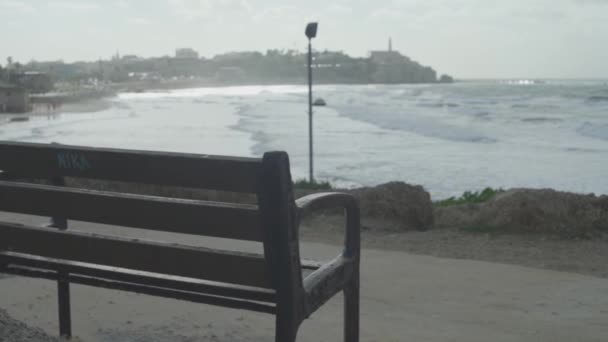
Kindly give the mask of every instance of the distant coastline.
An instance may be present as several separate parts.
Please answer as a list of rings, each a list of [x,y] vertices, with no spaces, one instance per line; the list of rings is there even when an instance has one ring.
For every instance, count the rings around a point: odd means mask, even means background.
[[[147,58],[129,54],[123,55],[116,54],[109,59],[68,63],[61,61],[34,61],[23,64],[15,62],[6,68],[16,81],[22,80],[27,89],[28,82],[38,90],[31,93],[50,91],[48,84],[55,90],[64,86],[106,86],[111,88],[120,87],[136,82],[141,82],[163,88],[182,88],[196,86],[292,84],[307,83],[307,53],[295,50],[286,50],[272,49],[265,52],[251,51],[239,51],[219,54],[210,58],[201,57],[192,48],[177,49],[174,56],[151,57]],[[390,40],[387,49],[370,51],[367,57],[356,57],[350,56],[341,51],[312,51],[312,60],[313,80],[315,84],[398,84],[421,83],[450,83],[455,80],[447,74],[440,74],[434,69],[416,61],[394,49]],[[35,83],[44,78],[46,82],[44,88]],[[148,89],[152,86],[144,85]]]

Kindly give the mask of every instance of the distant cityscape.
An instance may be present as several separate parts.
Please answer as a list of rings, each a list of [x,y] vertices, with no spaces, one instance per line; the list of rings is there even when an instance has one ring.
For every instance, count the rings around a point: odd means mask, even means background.
[[[88,98],[105,96],[118,91],[143,91],[151,89],[183,88],[201,86],[264,84],[302,84],[306,82],[306,53],[294,50],[269,50],[265,52],[230,52],[209,58],[201,57],[193,48],[177,48],[173,56],[145,58],[130,54],[121,55],[117,53],[107,60],[87,61],[68,63],[61,61],[33,61],[21,63],[9,57],[5,66],[0,66],[0,112],[27,112],[37,103],[52,104],[56,102],[76,101]],[[454,82],[450,75],[438,75],[434,69],[416,62],[392,48],[392,42],[389,38],[387,50],[371,51],[367,57],[359,58],[350,56],[340,51],[313,51],[313,76],[315,84],[384,84]]]

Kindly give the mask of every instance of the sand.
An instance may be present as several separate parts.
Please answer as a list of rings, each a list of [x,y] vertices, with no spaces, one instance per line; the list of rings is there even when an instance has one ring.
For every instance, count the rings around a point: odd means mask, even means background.
[[[0,309],[0,341],[17,341],[40,342],[56,342],[60,339],[47,335],[42,329],[28,326],[24,323],[16,320],[8,315],[5,310]]]
[[[390,228],[391,222],[368,222],[373,227],[362,230],[362,244],[364,248],[397,251],[447,258],[474,260],[511,264],[608,278],[608,235],[599,234],[590,239],[574,239],[551,235],[536,234],[502,233],[498,232],[488,233],[471,232],[466,230],[454,228],[435,228],[425,232],[411,231],[402,232]],[[302,226],[301,233],[305,240],[315,242],[342,243],[342,219],[334,216],[319,216]]]
[[[36,104],[31,112],[23,113],[0,113],[0,123],[5,123],[29,121],[31,117],[52,117],[66,113],[91,113],[105,110],[111,107],[113,102],[108,98],[104,98],[100,99],[94,99],[83,101],[67,103],[57,108],[50,108],[45,104]]]
[[[362,250],[361,341],[608,341],[608,278],[491,262],[446,258],[393,251],[378,246]],[[273,317],[265,315],[134,294],[74,285],[72,301],[74,334],[85,341],[273,341]],[[55,283],[49,281],[14,277],[0,279],[0,306],[12,317],[53,335],[57,334]],[[341,341],[342,297],[337,296],[301,326],[298,342]],[[259,250],[259,245],[242,244],[220,239],[192,239],[186,236],[146,231],[145,237],[234,249]],[[339,245],[314,242],[302,242],[303,256],[325,260],[340,251]],[[138,236],[142,231],[106,226],[74,223],[81,230]],[[310,227],[303,227],[303,234],[312,240],[319,239],[321,235],[312,235]],[[29,223],[42,223],[44,219],[27,217]],[[16,215],[3,215],[3,220],[21,218]],[[364,239],[370,240],[370,233],[364,233]],[[334,228],[325,227],[326,233]]]

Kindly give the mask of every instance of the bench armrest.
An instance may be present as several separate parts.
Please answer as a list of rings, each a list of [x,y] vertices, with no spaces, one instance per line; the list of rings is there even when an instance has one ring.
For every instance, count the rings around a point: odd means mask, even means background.
[[[357,200],[353,196],[342,193],[320,193],[306,196],[296,200],[300,220],[316,210],[334,208],[344,208],[346,213],[346,225],[345,244],[343,252],[337,257],[303,279],[305,295],[305,309],[307,317],[351,282],[355,282],[358,287],[359,277],[360,239],[360,214]]]

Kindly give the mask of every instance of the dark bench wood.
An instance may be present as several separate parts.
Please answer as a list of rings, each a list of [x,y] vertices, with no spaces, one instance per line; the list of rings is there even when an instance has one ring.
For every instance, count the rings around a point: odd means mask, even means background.
[[[344,291],[344,341],[357,342],[359,334],[359,275],[360,241],[358,204],[352,196],[340,193],[317,194],[294,200],[288,156],[283,152],[268,152],[261,158],[241,158],[192,154],[138,151],[45,144],[0,142],[0,211],[52,217],[48,227],[37,227],[0,220],[0,272],[57,281],[60,335],[71,337],[70,298],[70,283],[115,289],[272,314],[276,315],[276,342],[295,342],[299,324],[338,292]],[[317,209],[342,208],[346,211],[345,248],[341,254],[325,265],[300,260],[298,226],[301,218]],[[68,230],[68,220],[82,221],[152,230],[259,242],[263,244],[263,254],[247,253],[104,235]],[[65,186],[65,177],[196,188],[251,194],[257,199],[257,204],[242,204],[172,198],[120,192],[99,191]],[[50,185],[25,180],[47,179]],[[313,272],[304,277],[302,269],[309,269]]]

